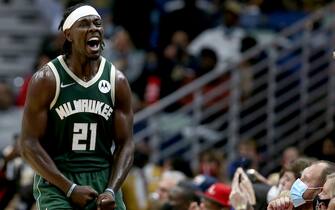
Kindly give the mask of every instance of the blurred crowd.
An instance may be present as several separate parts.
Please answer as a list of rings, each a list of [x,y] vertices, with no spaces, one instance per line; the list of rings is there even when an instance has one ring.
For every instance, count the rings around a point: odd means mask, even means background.
[[[128,210],[220,210],[224,209],[247,210],[303,209],[308,210],[316,209],[331,210],[335,208],[335,151],[334,134],[329,134],[323,141],[318,142],[319,146],[314,146],[314,153],[310,154],[295,147],[289,147],[277,156],[281,159],[280,166],[267,174],[261,173],[260,169],[262,162],[266,161],[258,151],[255,143],[251,140],[240,141],[235,151],[236,157],[230,161],[221,150],[211,149],[204,151],[189,161],[180,156],[169,158],[159,163],[150,162],[152,152],[150,146],[145,143],[140,143],[136,147],[133,166],[122,188],[123,196]],[[0,165],[0,209],[35,209],[32,191],[33,172],[30,167],[23,162],[19,155],[19,149],[16,143],[18,136],[14,135],[12,144],[8,146],[2,151]]]
[[[154,164],[150,162],[150,148],[144,144],[138,145],[135,154],[134,166],[129,175],[123,187],[124,198],[129,210],[218,210],[226,209],[249,210],[302,209],[306,210],[323,209],[334,209],[335,199],[335,166],[334,162],[335,152],[334,136],[331,134],[321,142],[320,151],[315,151],[317,155],[307,155],[295,147],[287,147],[282,154],[278,154],[281,160],[281,166],[268,174],[261,174],[259,170],[262,160],[261,155],[257,152],[254,142],[247,140],[241,142],[236,149],[236,158],[228,161],[221,151],[213,149],[202,152],[198,157],[189,162],[180,157],[175,157],[164,161],[160,164]]]
[[[319,8],[326,5],[330,0],[160,0],[97,0],[87,2],[98,8],[104,20],[105,37],[104,56],[126,75],[132,88],[134,110],[138,111],[166,96],[194,80],[211,71],[220,71],[234,62],[238,62],[243,52],[254,46],[271,41],[280,30],[299,20]],[[210,150],[204,152],[192,163],[180,158],[172,158],[158,164],[150,162],[150,148],[145,144],[137,146],[134,165],[123,188],[125,202],[128,210],[150,210],[171,209],[175,210],[258,209],[276,209],[276,203],[297,204],[290,196],[293,184],[299,179],[309,190],[299,201],[303,203],[303,209],[311,209],[317,205],[322,209],[335,209],[335,190],[335,171],[333,163],[325,161],[334,161],[335,155],[334,137],[330,134],[310,157],[293,147],[288,148],[281,154],[282,166],[269,174],[261,174],[260,169],[265,160],[258,154],[256,145],[251,141],[242,141],[236,150],[236,159],[228,161],[222,151]],[[0,209],[5,209],[9,204],[11,209],[29,209],[33,206],[32,187],[33,171],[21,160],[16,143],[21,123],[22,111],[20,107],[24,106],[28,84],[33,73],[61,53],[64,39],[63,34],[57,30],[59,21],[62,17],[63,9],[82,1],[68,0],[31,0],[39,5],[41,14],[50,27],[48,35],[44,38],[34,66],[25,76],[23,84],[18,92],[14,91],[6,81],[0,81],[0,196]],[[242,88],[248,89],[248,81]],[[3,1],[10,4],[10,0]]]
[[[241,54],[257,44],[264,44],[274,39],[279,31],[304,17],[313,11],[327,4],[331,0],[303,0],[297,1],[283,0],[279,1],[263,0],[140,0],[136,1],[126,0],[117,0],[109,1],[105,0],[91,1],[67,0],[60,1],[50,0],[45,1],[39,0],[33,0],[39,5],[42,16],[48,23],[50,33],[45,38],[41,45],[39,53],[32,71],[27,73],[27,78],[18,94],[16,104],[22,107],[24,103],[26,88],[31,74],[47,62],[61,53],[64,38],[57,25],[62,17],[63,9],[79,2],[86,2],[96,7],[104,19],[105,39],[104,56],[127,76],[133,91],[134,110],[138,111],[175,91],[179,88],[210,71],[217,70],[222,70],[230,64],[239,61]]]

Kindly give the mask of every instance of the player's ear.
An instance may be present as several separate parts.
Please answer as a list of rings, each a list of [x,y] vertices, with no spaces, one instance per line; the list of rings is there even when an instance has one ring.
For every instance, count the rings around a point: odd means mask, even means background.
[[[68,29],[64,31],[64,35],[67,41],[72,42],[72,39],[70,34],[70,30]]]

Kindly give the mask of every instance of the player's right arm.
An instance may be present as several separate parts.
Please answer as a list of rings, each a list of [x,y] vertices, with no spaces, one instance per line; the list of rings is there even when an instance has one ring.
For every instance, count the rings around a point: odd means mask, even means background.
[[[47,128],[48,114],[51,102],[54,98],[56,90],[56,82],[55,77],[49,67],[45,66],[34,74],[30,82],[23,115],[21,136],[20,141],[20,148],[22,157],[28,162],[35,171],[49,182],[57,187],[64,192],[64,197],[73,183],[60,172],[50,157],[41,145],[39,140],[44,136]],[[97,192],[89,187],[77,186],[71,195],[71,199],[80,206],[85,205],[88,200],[92,200],[97,196]]]

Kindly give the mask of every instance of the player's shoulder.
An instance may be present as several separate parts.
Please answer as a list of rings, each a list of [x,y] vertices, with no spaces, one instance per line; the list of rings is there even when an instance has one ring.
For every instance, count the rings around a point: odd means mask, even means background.
[[[121,104],[122,107],[125,104],[130,104],[131,96],[131,91],[130,86],[126,77],[120,70],[116,70],[115,75],[115,94],[116,104]]]
[[[124,89],[126,90],[130,89],[130,86],[128,81],[126,77],[123,73],[122,71],[116,69],[115,78],[115,87],[117,92],[119,88],[120,89]]]
[[[115,87],[117,92],[119,90],[117,89],[124,88],[129,88],[129,83],[126,77],[123,72],[116,67],[112,62],[108,61],[115,70]]]
[[[53,72],[49,66],[50,65],[45,64],[38,70],[33,74],[31,81],[31,85],[40,85],[48,87],[56,85],[55,84],[55,76]]]
[[[117,81],[120,80],[118,81],[124,82],[128,82],[127,78],[126,77],[123,73],[123,72],[117,69],[116,68],[115,76]]]

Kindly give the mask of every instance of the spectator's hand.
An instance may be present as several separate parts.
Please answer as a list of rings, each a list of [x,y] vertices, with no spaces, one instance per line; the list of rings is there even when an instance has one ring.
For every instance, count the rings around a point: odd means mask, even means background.
[[[255,193],[251,182],[246,174],[243,170],[242,168],[238,168],[235,173],[234,176],[232,184],[232,191],[230,195],[230,202],[232,206],[236,209],[246,209],[248,205],[254,205],[256,202]]]
[[[192,202],[189,207],[188,210],[204,210],[196,203],[198,202]]]
[[[254,205],[256,204],[256,200],[255,193],[253,187],[253,186],[250,180],[246,174],[243,170],[244,169],[240,168],[240,173],[241,179],[239,184],[239,188],[242,193],[243,191],[246,197],[249,204]]]
[[[98,196],[98,194],[92,187],[88,186],[81,186],[77,185],[74,189],[70,197],[73,203],[78,206],[78,207],[83,208],[91,201],[97,198]]]
[[[114,210],[116,207],[115,199],[114,198],[111,194],[107,193],[103,193],[99,195],[97,201],[97,210]]]
[[[248,204],[247,198],[244,194],[239,191],[232,191],[229,197],[231,206],[235,209],[238,210],[244,209],[243,210],[247,208],[247,204]]]
[[[240,184],[239,182],[241,178],[242,169],[240,168],[238,168],[235,173],[233,178],[232,185],[232,189],[231,193],[229,197],[230,201],[230,203],[234,209],[246,209],[248,202],[247,196],[243,193],[242,192],[240,188]]]
[[[268,205],[267,210],[292,210],[293,208],[293,203],[291,201],[289,196],[285,195],[284,196],[280,196],[280,197],[271,201]]]

